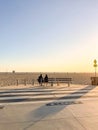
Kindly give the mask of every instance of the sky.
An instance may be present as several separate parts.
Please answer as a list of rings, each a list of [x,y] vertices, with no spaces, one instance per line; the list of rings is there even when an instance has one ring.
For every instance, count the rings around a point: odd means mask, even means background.
[[[98,45],[98,0],[0,0],[0,72],[6,71],[9,72],[14,70],[17,72],[93,72],[94,70],[93,63],[94,59],[98,60],[98,49],[97,51]]]

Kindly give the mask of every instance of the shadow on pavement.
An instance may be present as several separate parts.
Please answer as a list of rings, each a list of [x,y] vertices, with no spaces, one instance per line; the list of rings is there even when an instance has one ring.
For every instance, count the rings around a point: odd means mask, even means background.
[[[78,99],[85,95],[85,94],[89,92],[97,86],[92,86],[90,85],[85,87],[81,89],[79,89],[79,90],[69,94],[69,95],[61,97],[62,98],[57,98],[59,99],[55,100],[56,103],[56,101],[64,99],[64,101],[66,101],[66,97],[69,96],[76,94],[79,92],[84,91],[82,90],[86,90],[86,92],[79,96],[74,98],[73,97],[73,102],[68,103],[69,104],[63,105],[59,105],[49,106],[49,104],[54,103],[54,101],[50,103],[44,105],[35,110],[31,111],[28,116],[28,120],[34,122],[32,123],[23,129],[26,130],[40,121],[44,119],[48,116],[54,115],[59,112],[63,109],[69,105],[74,104],[72,103],[74,102]]]

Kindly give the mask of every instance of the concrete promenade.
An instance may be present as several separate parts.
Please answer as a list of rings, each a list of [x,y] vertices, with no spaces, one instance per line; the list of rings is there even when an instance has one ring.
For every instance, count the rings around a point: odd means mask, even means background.
[[[62,85],[60,86],[49,87],[42,86],[44,87],[35,86],[37,87],[27,86],[24,89],[23,85],[18,88],[14,86],[15,87],[10,87],[0,88],[0,130],[98,130],[98,86],[84,85],[72,85],[68,88],[67,85]]]

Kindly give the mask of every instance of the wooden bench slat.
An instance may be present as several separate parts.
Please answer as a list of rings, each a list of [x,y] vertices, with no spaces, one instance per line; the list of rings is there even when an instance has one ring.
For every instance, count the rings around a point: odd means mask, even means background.
[[[72,78],[49,78],[48,81],[72,81]]]

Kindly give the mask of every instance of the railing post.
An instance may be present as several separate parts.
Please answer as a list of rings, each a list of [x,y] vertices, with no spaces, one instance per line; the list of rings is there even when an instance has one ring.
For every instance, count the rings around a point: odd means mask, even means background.
[[[19,83],[18,82],[18,78],[16,81],[16,82],[17,87]]]
[[[32,85],[34,85],[34,78],[32,81]]]
[[[24,84],[26,87],[26,79],[24,79]]]

